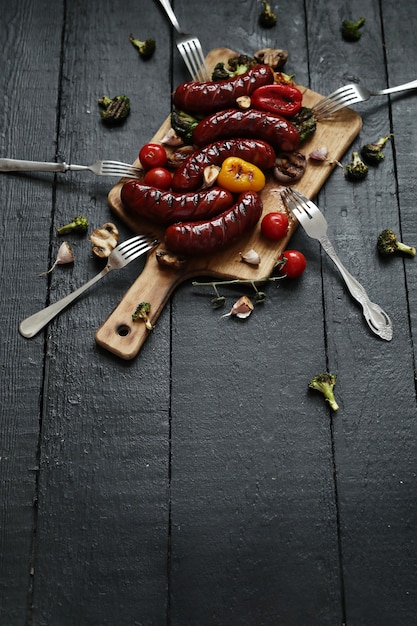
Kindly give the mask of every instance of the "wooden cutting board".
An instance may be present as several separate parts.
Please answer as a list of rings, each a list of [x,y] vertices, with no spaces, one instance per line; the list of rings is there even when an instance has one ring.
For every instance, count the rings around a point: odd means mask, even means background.
[[[96,332],[95,339],[98,344],[123,359],[132,359],[138,354],[149,333],[158,331],[158,326],[149,332],[141,321],[132,322],[132,315],[140,302],[149,302],[151,306],[150,320],[154,326],[164,306],[177,286],[186,280],[197,277],[214,277],[218,279],[247,279],[260,282],[272,273],[277,257],[288,247],[288,243],[297,226],[296,220],[291,220],[287,237],[279,242],[268,241],[260,235],[260,223],[241,241],[219,253],[196,258],[189,258],[180,271],[162,266],[157,262],[156,251],[164,248],[163,244],[149,254],[144,269],[118,305]],[[329,158],[335,161],[339,161],[361,129],[362,121],[359,115],[351,109],[344,109],[331,121],[318,123],[315,135],[299,149],[307,156],[314,148],[327,147]],[[323,162],[309,160],[305,174],[294,187],[310,198],[316,195],[336,165]],[[123,183],[123,179],[111,189],[108,199],[111,210],[136,233],[152,232],[163,242],[163,230],[143,220],[134,218],[126,213],[121,202],[120,193]],[[263,215],[272,211],[285,211],[280,196],[281,186],[270,176],[261,194],[264,206]],[[207,55],[207,64],[210,70],[219,62],[224,62],[235,53],[227,48],[216,48]],[[262,257],[259,266],[255,267],[241,261],[240,253],[244,253],[252,248]],[[299,85],[303,93],[303,105],[310,107],[323,96]],[[170,115],[151,140],[160,141],[170,127]]]

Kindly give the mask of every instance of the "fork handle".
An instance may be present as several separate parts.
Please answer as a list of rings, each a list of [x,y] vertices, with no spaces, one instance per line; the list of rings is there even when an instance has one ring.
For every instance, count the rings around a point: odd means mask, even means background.
[[[160,3],[164,9],[172,25],[178,33],[181,33],[181,29],[177,19],[174,13],[170,3],[169,0],[159,0]]]
[[[390,341],[392,338],[392,324],[390,319],[380,306],[372,302],[369,298],[363,286],[347,270],[340,260],[330,240],[326,237],[321,237],[319,240],[324,250],[333,261],[339,270],[352,296],[362,305],[364,317],[372,331],[383,339]]]
[[[5,158],[0,158],[0,171],[41,171],[64,172],[68,170],[68,165],[64,163],[44,162],[21,160]]]
[[[75,300],[83,293],[108,273],[112,269],[107,265],[103,270],[79,288],[63,298],[27,318],[20,323],[19,331],[23,337],[30,338],[35,335],[59,313]]]
[[[380,91],[378,95],[384,95],[397,92],[404,91],[411,89],[417,88],[417,80],[416,80],[394,87],[388,88]]]

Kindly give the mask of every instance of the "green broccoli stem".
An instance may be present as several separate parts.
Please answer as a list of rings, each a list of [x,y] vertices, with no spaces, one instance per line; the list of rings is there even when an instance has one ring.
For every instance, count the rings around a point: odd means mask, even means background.
[[[402,242],[397,240],[396,244],[398,251],[414,256],[416,255],[416,251],[415,247],[407,245]]]

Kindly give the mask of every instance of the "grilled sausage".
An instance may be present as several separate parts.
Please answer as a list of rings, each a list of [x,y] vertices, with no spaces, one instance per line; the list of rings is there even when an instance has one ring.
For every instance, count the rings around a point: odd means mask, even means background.
[[[182,84],[177,87],[173,95],[173,104],[176,108],[190,113],[199,114],[207,114],[227,108],[235,105],[236,99],[241,96],[250,95],[254,90],[263,85],[274,83],[274,75],[272,69],[268,66],[259,64],[250,69],[242,75],[219,81],[199,82],[187,82]]]
[[[216,187],[191,193],[180,193],[159,190],[132,179],[124,184],[121,190],[121,199],[126,212],[154,222],[162,226],[168,225],[183,221],[195,221],[209,218],[219,214],[234,204],[234,197],[229,191]]]
[[[195,145],[202,147],[212,142],[233,137],[250,138],[258,138],[270,144],[277,152],[290,152],[298,148],[300,141],[300,136],[296,127],[288,120],[276,114],[264,112],[252,109],[246,110],[230,109],[230,108],[208,116],[198,123],[193,132],[193,141]]]
[[[256,192],[245,192],[239,196],[236,204],[218,216],[208,220],[196,222],[185,222],[172,225],[167,228],[165,234],[165,244],[170,251],[177,254],[188,256],[195,256],[212,253],[238,241],[243,235],[250,231],[260,219],[262,212],[262,200]]]
[[[239,157],[255,165],[263,170],[271,169],[275,163],[275,153],[272,147],[265,142],[257,139],[235,139],[223,140],[212,143],[192,153],[174,173],[172,179],[172,189],[179,191],[190,191],[201,187],[203,180],[203,175],[205,167],[212,165],[216,165],[220,166],[225,159],[229,157]]]

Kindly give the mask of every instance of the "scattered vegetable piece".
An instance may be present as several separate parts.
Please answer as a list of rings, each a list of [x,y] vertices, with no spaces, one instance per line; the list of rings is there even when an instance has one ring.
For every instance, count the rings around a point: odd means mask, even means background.
[[[347,165],[345,169],[346,177],[350,180],[354,182],[360,181],[366,178],[369,169],[367,165],[363,162],[358,152],[354,151],[352,153],[352,161]]]
[[[277,15],[272,11],[271,6],[266,0],[262,0],[263,8],[259,16],[259,23],[262,27],[266,28],[270,28],[276,25],[277,21]]]
[[[171,123],[172,127],[178,136],[182,138],[186,142],[192,144],[193,132],[195,128],[198,124],[201,119],[194,117],[187,113],[176,108],[173,108],[171,115]]]
[[[279,114],[289,119],[298,113],[302,107],[302,100],[303,96],[300,90],[294,86],[276,83],[276,84],[259,86],[251,95],[251,103],[254,108]]]
[[[229,313],[227,313],[221,317],[235,316],[241,319],[246,319],[252,312],[254,308],[253,304],[248,296],[243,296],[237,300],[232,307]]]
[[[289,220],[287,214],[282,212],[270,212],[265,215],[262,219],[261,224],[261,234],[267,238],[272,240],[277,241],[283,238],[288,232]]]
[[[323,372],[325,373],[320,373],[313,377],[309,384],[309,388],[316,390],[322,393],[325,399],[329,404],[331,408],[335,411],[339,410],[339,406],[335,399],[334,390],[337,378],[335,374],[327,372]]]
[[[105,223],[101,228],[95,229],[89,238],[93,245],[93,249],[92,250],[95,255],[101,258],[105,258],[109,256],[114,248],[116,247],[119,239],[119,232],[116,226],[112,223]]]
[[[366,19],[362,16],[359,20],[355,21],[347,20],[343,20],[341,28],[342,36],[346,41],[355,42],[361,38],[362,34],[361,29],[365,23]]]
[[[273,169],[273,174],[276,180],[282,184],[292,184],[301,179],[305,172],[306,168],[306,159],[304,154],[300,152],[293,152],[287,153],[280,153],[277,155],[275,165]]]
[[[182,269],[186,263],[186,258],[182,256],[176,255],[170,252],[164,250],[160,250],[156,252],[156,258],[158,263],[163,266],[173,269],[178,270]]]
[[[87,219],[83,216],[76,216],[71,222],[57,229],[57,234],[62,235],[66,234],[73,233],[83,234],[87,232],[89,224]]]
[[[184,145],[184,140],[179,136],[177,134],[173,128],[170,128],[161,140],[161,143],[167,145],[175,147]]]
[[[285,65],[288,59],[288,52],[281,49],[265,48],[255,52],[254,57],[257,62],[268,65],[275,71],[282,69]]]
[[[331,165],[335,164],[344,170],[343,165],[339,161],[328,158],[328,153],[329,151],[327,147],[323,146],[314,150],[308,155],[310,159],[318,161],[324,161]]]
[[[141,302],[137,307],[135,311],[132,315],[132,321],[143,320],[147,329],[152,331],[154,327],[151,323],[149,319],[149,315],[151,308],[151,304],[147,302]]]
[[[169,190],[171,186],[172,176],[170,171],[163,167],[155,167],[148,170],[145,175],[144,179],[144,183],[152,187],[162,190]]]
[[[416,249],[414,246],[410,246],[403,243],[399,240],[395,232],[390,229],[384,229],[379,235],[377,239],[377,248],[380,254],[385,255],[390,255],[399,252],[405,253],[410,255],[414,257],[416,254]]]
[[[232,77],[239,76],[245,73],[259,62],[256,59],[244,54],[241,54],[236,56],[230,57],[226,63],[221,62],[217,63],[212,72],[212,80],[215,81],[224,80]]]
[[[317,122],[314,116],[312,109],[307,107],[301,107],[300,111],[297,114],[290,118],[290,122],[296,127],[299,133],[300,139],[300,144],[306,141],[313,136],[316,130],[317,126]]]
[[[39,276],[42,276],[48,274],[53,271],[56,266],[62,264],[74,263],[74,255],[71,247],[68,242],[64,241],[61,244],[58,250],[56,259],[54,263],[51,268],[47,271],[40,274]]]
[[[100,108],[100,115],[103,121],[104,122],[109,125],[116,125],[125,121],[130,112],[130,99],[124,95],[118,95],[112,99],[107,96],[104,96],[97,101]]]
[[[256,166],[238,157],[228,157],[223,162],[217,177],[217,183],[226,190],[236,193],[240,193],[248,191],[252,191],[259,192],[265,187],[265,174]]]
[[[389,134],[382,137],[377,141],[373,143],[368,143],[364,145],[361,149],[361,155],[363,159],[367,162],[371,164],[378,164],[386,157],[383,153],[383,149],[388,140],[393,134]]]
[[[253,249],[249,249],[245,254],[240,253],[241,261],[242,261],[250,265],[258,266],[260,262],[260,257],[258,253]]]
[[[129,36],[129,40],[138,51],[140,56],[144,59],[148,59],[153,56],[156,48],[156,44],[154,38],[149,38],[143,41],[136,39],[131,33]]]
[[[277,258],[277,265],[279,273],[283,276],[290,278],[297,278],[302,275],[305,270],[307,264],[306,257],[300,251],[296,250],[286,250]]]

